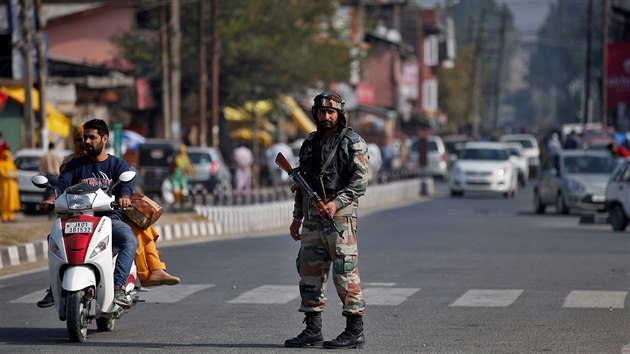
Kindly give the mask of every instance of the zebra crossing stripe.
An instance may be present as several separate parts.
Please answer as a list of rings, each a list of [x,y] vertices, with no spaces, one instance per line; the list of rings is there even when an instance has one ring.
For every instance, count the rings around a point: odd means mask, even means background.
[[[470,289],[449,306],[454,307],[508,307],[520,296],[524,289]]]
[[[35,303],[43,298],[46,293],[47,289],[42,289],[22,296],[16,299],[10,301],[7,303]]]
[[[609,308],[623,309],[626,297],[628,292],[624,291],[595,291],[573,290],[566,297],[562,306],[564,308],[602,308],[611,309]]]
[[[196,292],[216,286],[209,284],[192,285],[187,284],[185,285],[181,284],[177,286],[166,286],[146,288],[148,290],[139,292],[139,299],[147,303],[174,303],[180,301]],[[35,303],[43,298],[47,289],[42,289],[25,295],[8,302],[10,303]]]
[[[147,303],[176,303],[193,294],[199,291],[207,289],[216,286],[211,284],[180,284],[176,286],[170,286],[150,287],[148,292],[140,292],[139,294],[140,300],[143,300]]]
[[[398,305],[420,290],[419,288],[398,288],[376,287],[369,287],[361,290],[368,306],[373,305]]]
[[[299,291],[298,286],[294,285],[289,286],[277,285],[264,285],[246,292],[232,300],[227,303],[253,304],[285,304],[299,297]]]

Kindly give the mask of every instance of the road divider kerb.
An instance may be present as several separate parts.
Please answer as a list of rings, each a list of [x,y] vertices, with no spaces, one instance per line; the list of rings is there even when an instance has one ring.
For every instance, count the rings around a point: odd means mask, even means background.
[[[278,230],[289,227],[293,206],[293,200],[288,200],[261,204],[230,206],[195,206],[195,212],[209,220],[200,222],[189,222],[169,224],[158,224],[154,226],[159,235],[158,242],[166,242],[192,238],[201,238],[216,239],[219,235],[221,239],[236,238],[240,235]],[[427,182],[423,179],[411,179],[385,184],[369,186],[366,193],[360,200],[361,211],[388,209],[401,203],[417,200],[420,198],[422,184]],[[31,263],[48,258],[48,245],[46,240],[0,248],[0,269]]]

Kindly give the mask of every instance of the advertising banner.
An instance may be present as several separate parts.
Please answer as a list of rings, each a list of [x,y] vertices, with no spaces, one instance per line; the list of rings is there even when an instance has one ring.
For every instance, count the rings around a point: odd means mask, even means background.
[[[608,44],[607,97],[607,107],[615,109],[620,103],[624,103],[630,106],[630,42],[621,42],[617,43]]]

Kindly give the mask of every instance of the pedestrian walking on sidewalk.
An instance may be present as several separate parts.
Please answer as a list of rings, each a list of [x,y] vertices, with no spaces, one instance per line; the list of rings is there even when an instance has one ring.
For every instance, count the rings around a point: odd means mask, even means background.
[[[15,219],[14,213],[20,210],[20,200],[18,188],[18,179],[16,166],[13,161],[12,152],[8,149],[4,149],[0,155],[0,212],[2,222],[13,222]]]

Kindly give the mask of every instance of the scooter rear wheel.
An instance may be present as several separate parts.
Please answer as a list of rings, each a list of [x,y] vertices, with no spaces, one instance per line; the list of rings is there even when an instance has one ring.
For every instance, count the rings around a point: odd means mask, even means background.
[[[87,335],[88,322],[87,317],[87,310],[84,305],[83,300],[84,296],[84,292],[82,289],[81,291],[69,292],[66,299],[66,321],[69,338],[71,342],[85,342]]]

